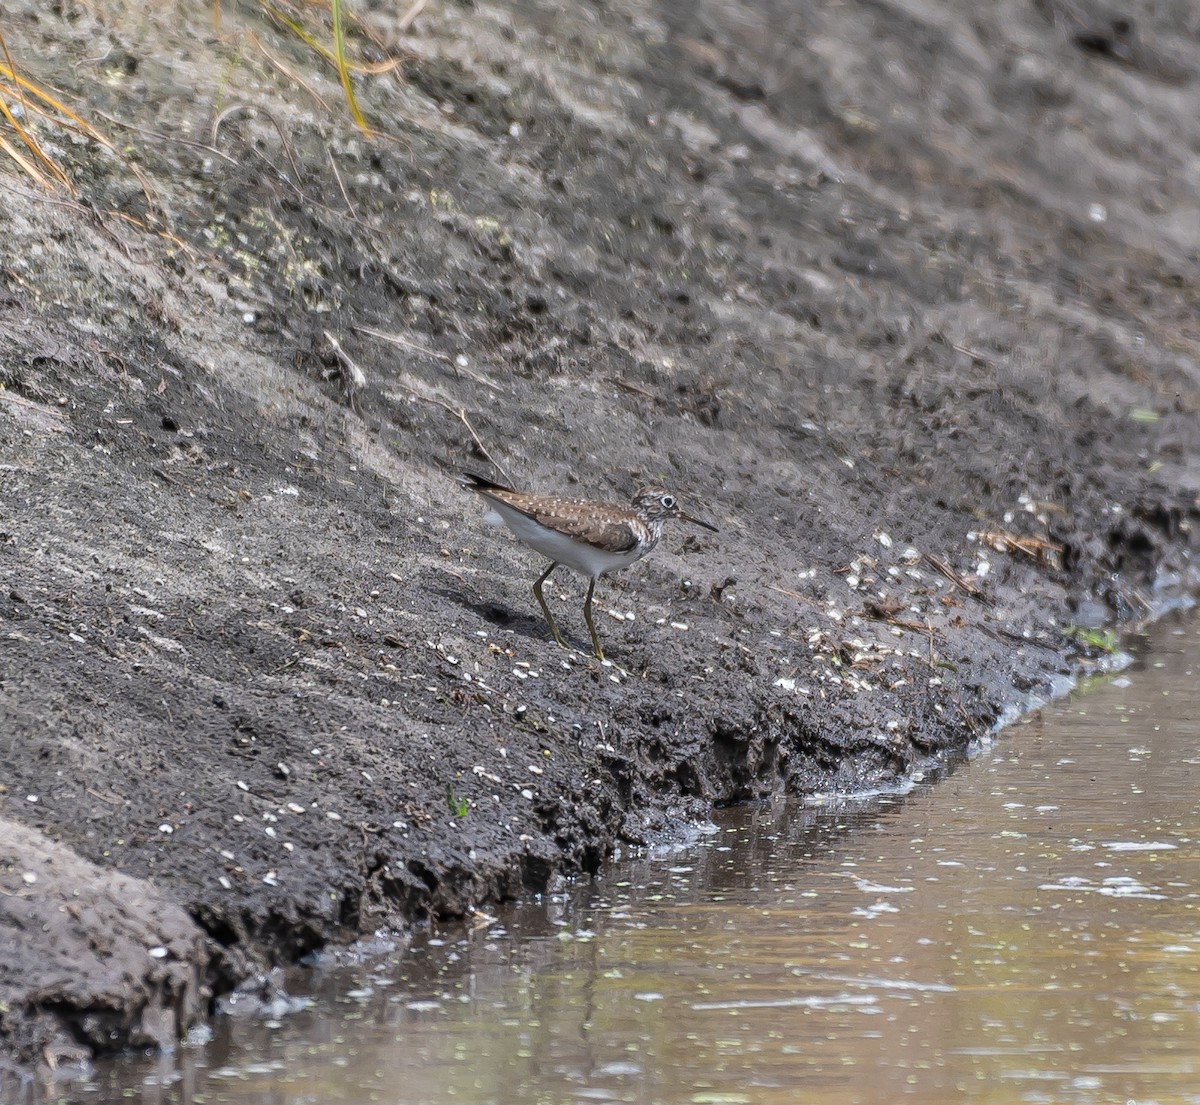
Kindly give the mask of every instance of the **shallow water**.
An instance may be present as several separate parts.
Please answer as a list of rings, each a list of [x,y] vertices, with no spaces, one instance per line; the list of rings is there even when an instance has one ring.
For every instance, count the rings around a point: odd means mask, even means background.
[[[491,923],[434,934],[400,956],[309,974],[312,1008],[271,1023],[224,1017],[212,1042],[161,1060],[109,1064],[89,1083],[63,1089],[66,1099],[99,1105],[119,1101],[299,1105],[303,1103],[726,1103],[952,1103],[1200,1102],[1200,622],[1193,616],[1161,622],[1130,669],[1026,720],[936,785],[920,784],[907,795],[729,811],[686,847],[611,868],[604,879],[558,898],[503,912]]]

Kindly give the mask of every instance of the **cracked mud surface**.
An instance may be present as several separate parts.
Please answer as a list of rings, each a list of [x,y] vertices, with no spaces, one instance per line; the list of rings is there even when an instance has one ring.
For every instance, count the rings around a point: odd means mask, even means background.
[[[52,131],[87,203],[44,194],[6,162],[0,184],[0,1052],[19,1063],[59,1063],[171,1037],[244,977],[330,943],[537,892],[721,804],[772,794],[877,785],[957,752],[1087,658],[1065,628],[1127,622],[1194,578],[1200,487],[1200,212],[1195,9],[1181,0],[1132,27],[1084,3],[856,4],[801,11],[789,3],[433,4],[403,36],[382,10],[367,17],[403,70],[358,79],[367,115],[397,137],[373,142],[351,132],[333,80],[300,45],[250,10],[227,10],[217,38],[209,11],[148,13],[133,4],[7,7],[4,37],[23,70],[111,129],[152,185],[152,208],[122,161]],[[643,482],[662,481],[721,534],[673,528],[651,556],[597,588],[597,621],[612,667],[588,657],[580,582],[561,571],[548,593],[573,654],[551,643],[529,588],[544,562],[481,520],[479,504],[451,481],[461,467],[543,491],[624,500]]]

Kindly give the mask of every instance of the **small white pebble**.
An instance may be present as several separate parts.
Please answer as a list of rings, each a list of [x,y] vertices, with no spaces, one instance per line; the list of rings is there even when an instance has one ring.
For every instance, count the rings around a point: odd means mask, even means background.
[[[893,544],[892,538],[886,532],[881,532],[875,535],[879,543],[885,548],[891,548]]]
[[[245,792],[248,792],[250,788],[244,781],[238,780],[236,784],[237,788]]]
[[[218,879],[219,884],[226,890],[232,890],[232,883],[226,876],[222,875]]]
[[[22,881],[28,885],[34,885],[38,880],[38,876],[32,872],[24,872],[22,876]]]
[[[534,792],[527,788],[523,788],[520,793],[524,799],[531,800],[534,796]]]
[[[337,813],[333,811],[326,811],[326,818],[332,820],[337,821],[341,820],[341,816]]]
[[[168,823],[163,823],[158,826],[158,832],[165,834],[171,834],[174,830],[173,826]]]
[[[286,808],[288,811],[294,814],[303,814],[305,811],[304,807],[294,802],[288,802]]]
[[[148,955],[154,958],[159,959],[165,958],[169,953],[168,948],[161,946],[156,946],[148,949]]]

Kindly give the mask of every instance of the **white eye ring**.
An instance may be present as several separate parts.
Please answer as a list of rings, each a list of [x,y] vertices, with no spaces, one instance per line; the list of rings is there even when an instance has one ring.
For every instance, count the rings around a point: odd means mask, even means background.
[[[661,497],[661,504],[668,509],[673,509],[676,505],[676,500],[674,496],[668,494]]]

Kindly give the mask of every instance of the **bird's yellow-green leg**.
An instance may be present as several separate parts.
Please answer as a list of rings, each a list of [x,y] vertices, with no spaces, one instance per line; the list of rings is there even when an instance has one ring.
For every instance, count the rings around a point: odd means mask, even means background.
[[[584,606],[584,616],[592,638],[595,657],[599,660],[604,661],[604,654],[594,625],[592,613],[592,602],[596,580],[592,578],[590,582]]]
[[[558,645],[564,649],[568,648],[560,633],[543,594],[542,587],[544,582],[558,566],[558,562],[552,562],[547,570],[533,585],[533,591],[541,607],[554,638]]]

